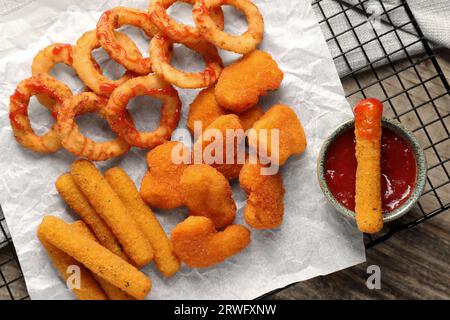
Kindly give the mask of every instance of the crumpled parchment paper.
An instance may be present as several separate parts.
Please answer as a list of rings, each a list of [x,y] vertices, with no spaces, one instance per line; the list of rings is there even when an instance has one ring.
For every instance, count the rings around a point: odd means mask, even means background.
[[[344,97],[343,90],[319,26],[308,0],[255,0],[265,18],[265,39],[261,48],[271,53],[285,73],[285,78],[281,89],[262,99],[261,104],[266,108],[275,103],[283,103],[294,107],[307,131],[309,146],[305,155],[291,159],[282,170],[286,188],[286,215],[282,227],[276,230],[252,232],[252,245],[240,254],[213,268],[197,270],[184,267],[172,279],[163,279],[153,265],[143,270],[153,278],[154,287],[149,297],[153,299],[252,299],[292,283],[327,274],[364,262],[365,255],[362,237],[352,222],[344,219],[327,204],[316,181],[316,161],[321,144],[333,128],[351,117],[351,110]],[[19,81],[30,76],[30,69],[33,58],[39,50],[54,42],[74,43],[84,32],[94,29],[101,12],[118,5],[147,9],[147,1],[108,1],[42,0],[32,2],[0,19],[0,158],[0,200],[18,253],[31,299],[70,299],[74,298],[54,270],[36,236],[36,228],[45,214],[57,215],[70,222],[78,218],[68,209],[55,191],[54,183],[59,175],[67,171],[74,158],[65,151],[43,156],[24,149],[15,142],[8,120],[9,98]],[[145,152],[135,149],[123,158],[99,164],[102,169],[118,165],[123,167],[139,185],[146,171]],[[154,127],[158,118],[158,103],[147,97],[134,100],[130,107],[140,127],[148,129]],[[112,136],[107,125],[95,116],[84,116],[78,121],[86,134],[101,140]],[[33,100],[30,111],[34,128],[42,133],[53,121],[46,111]],[[176,47],[175,64],[186,69],[199,69],[199,59],[183,47]],[[186,215],[186,209],[170,212],[157,212],[158,216],[168,234]],[[236,32],[244,30],[246,25],[242,15],[225,6],[226,30]],[[70,85],[74,92],[80,91],[83,86],[70,69],[57,66],[53,74]],[[115,63],[109,62],[105,53],[100,51],[94,54],[110,76],[120,76],[121,69]],[[183,103],[183,119],[179,128],[184,128],[188,109],[198,91],[180,90]],[[235,196],[239,209],[237,223],[244,223],[242,217],[246,195],[234,184]],[[173,16],[185,22],[192,21],[189,10],[179,4],[170,11]],[[144,52],[148,52],[148,41],[133,27],[124,31],[135,39]],[[226,63],[236,59],[237,55],[221,52]],[[174,135],[176,140],[182,137],[179,129]]]

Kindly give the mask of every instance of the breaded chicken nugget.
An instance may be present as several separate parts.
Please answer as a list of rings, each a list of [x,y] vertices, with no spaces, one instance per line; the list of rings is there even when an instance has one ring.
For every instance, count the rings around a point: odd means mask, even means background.
[[[194,146],[194,163],[199,164],[198,155],[200,151],[202,156],[201,162],[205,163],[213,167],[223,174],[227,179],[232,180],[238,177],[245,158],[245,133],[237,115],[230,114],[228,115],[222,116],[213,121],[210,126],[206,128],[202,135],[196,142]],[[216,143],[217,145],[215,133],[219,133],[222,144],[218,143],[218,147],[222,153],[222,156],[216,154]],[[242,160],[241,160],[238,153],[242,153]],[[241,135],[239,139],[239,131]]]
[[[151,206],[162,209],[174,209],[183,206],[183,202],[179,185],[179,180],[183,172],[189,165],[175,161],[174,163],[173,155],[182,157],[182,154],[187,154],[189,159],[191,152],[181,142],[168,142],[150,151],[147,157],[149,171],[144,178],[141,185],[140,193],[145,202]]]
[[[187,122],[187,126],[193,135],[194,133],[194,125],[196,121],[201,121],[203,129],[207,128],[211,123],[219,117],[228,114],[229,112],[218,104],[216,100],[214,91],[214,87],[210,87],[201,91],[190,106],[188,119]]]
[[[154,256],[156,265],[163,275],[167,277],[173,276],[180,269],[180,263],[178,259],[172,251],[169,240],[161,225],[150,208],[145,203],[142,199],[134,183],[124,170],[117,168],[109,169],[105,174],[105,178],[117,194],[128,209],[128,211],[133,217],[149,241],[154,251]]]
[[[252,128],[255,122],[259,120],[265,113],[263,109],[260,106],[256,106],[238,115],[242,126],[245,131],[246,131]]]
[[[233,199],[230,185],[226,178],[218,171],[207,165],[194,165],[187,168],[184,172],[180,180],[180,184],[185,205],[190,209],[190,214],[196,216],[204,216],[210,218],[217,229],[221,229],[227,227],[234,221],[236,213],[236,205]]]
[[[40,238],[45,240],[82,264],[92,272],[137,299],[145,299],[151,288],[151,280],[144,274],[135,267],[111,252],[107,249],[83,234],[77,231],[71,226],[60,219],[52,216],[46,216],[38,228],[38,234]]]
[[[279,173],[275,175],[261,175],[262,166],[259,164],[250,164],[248,163],[244,165],[239,178],[241,187],[247,193],[247,204],[245,210],[245,220],[247,224],[256,229],[268,229],[275,228],[281,225],[284,213],[284,197],[285,191],[281,175]]]
[[[222,232],[217,232],[212,221],[205,217],[190,217],[182,223],[175,227],[171,235],[171,241],[175,252],[180,259],[189,266],[193,268],[206,268],[222,262],[227,259],[238,253],[248,246],[250,242],[250,231],[246,228],[240,225],[233,225],[228,227]]]
[[[269,90],[275,90],[279,88],[283,79],[284,75],[276,63],[268,53],[259,50],[255,50],[241,58],[241,59],[227,67],[223,70],[215,89],[215,93],[217,101],[221,106],[235,113],[242,113],[258,103],[260,96],[266,95]]]
[[[108,225],[121,244],[125,252],[132,262],[138,267],[142,267],[148,264],[153,258],[153,250],[149,242],[123,203],[105,179],[101,173],[91,162],[84,160],[79,160],[72,164],[71,172],[72,176],[80,189],[86,197],[91,205]]]
[[[94,277],[100,285],[110,300],[136,300],[127,294],[123,291],[97,275],[94,275]],[[94,241],[99,242],[88,226],[82,221],[78,221],[71,224],[72,228],[77,231],[88,237]]]
[[[258,150],[259,154],[270,159],[272,163],[284,165],[290,156],[300,154],[304,152],[307,146],[307,141],[304,129],[294,110],[285,105],[275,105],[268,110],[264,116],[253,125],[256,135],[249,135],[249,146],[255,150]],[[278,155],[272,148],[271,134],[273,129],[279,130],[279,142]],[[266,130],[266,134],[263,134],[262,130]]]
[[[108,249],[125,260],[129,260],[123,251],[120,244],[103,219],[95,212],[82,192],[80,191],[73,178],[70,174],[65,174],[60,176],[56,182],[56,187],[58,192],[65,201],[81,218],[93,231],[101,244]]]
[[[188,130],[194,135],[195,122],[201,122],[203,130],[212,124],[211,123],[220,117],[232,113],[221,106],[217,103],[215,96],[215,89],[213,87],[202,90],[199,94],[192,104],[191,103],[187,124]],[[251,128],[255,122],[261,118],[264,114],[263,109],[259,106],[255,106],[245,112],[238,115],[242,125],[245,131]]]
[[[63,278],[66,282],[71,274],[69,268],[76,266],[79,268],[80,282],[80,289],[71,288],[76,297],[80,300],[108,300],[108,298],[90,271],[77,261],[47,241],[42,234],[38,231],[38,238],[45,249],[50,259],[62,278]]]

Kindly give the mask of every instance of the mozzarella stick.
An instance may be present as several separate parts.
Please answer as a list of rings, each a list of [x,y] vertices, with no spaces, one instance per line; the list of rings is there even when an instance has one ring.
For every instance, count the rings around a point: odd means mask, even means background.
[[[381,186],[381,152],[382,120],[383,106],[380,101],[373,99],[367,99],[362,101],[355,107],[355,120],[356,154],[357,163],[356,182],[355,207],[356,220],[358,227],[362,232],[369,233],[374,233],[379,232],[383,228],[382,209]]]
[[[75,295],[80,300],[108,300],[107,296],[89,270],[87,269],[80,263],[47,241],[44,237],[41,232],[38,232],[38,237],[54,266],[66,283],[70,275],[69,268],[75,266],[79,268],[79,272],[80,288],[70,288]]]
[[[108,183],[100,172],[91,162],[84,160],[78,160],[72,166],[71,173],[76,183],[96,212],[102,217],[121,244],[123,249],[127,255],[136,266],[142,267],[148,264],[153,258],[153,249],[136,222],[128,212],[126,207]]]
[[[71,226],[60,219],[52,216],[49,216],[44,218],[38,229],[38,233],[40,237],[82,264],[92,272],[125,292],[129,295],[137,299],[145,299],[151,288],[151,280],[144,274],[135,267],[111,252],[107,249],[83,234],[77,231]]]
[[[94,232],[96,237],[102,245],[125,260],[129,260],[123,251],[118,241],[107,225],[91,206],[86,198],[81,191],[80,191],[73,178],[70,174],[61,175],[56,182],[56,189],[65,201],[81,218],[92,230]]]
[[[128,211],[132,216],[146,236],[153,248],[155,262],[157,267],[164,276],[169,277],[174,275],[180,269],[180,263],[178,259],[172,251],[170,242],[161,225],[150,208],[146,204],[142,199],[134,183],[124,170],[117,168],[109,169],[105,174],[105,178],[128,209]]]
[[[130,296],[125,293],[125,292],[103,279],[96,275],[94,277],[103,289],[106,294],[110,300],[135,300]],[[78,221],[72,224],[72,226],[74,229],[94,241],[99,242],[92,231],[90,229],[87,224],[82,221]]]

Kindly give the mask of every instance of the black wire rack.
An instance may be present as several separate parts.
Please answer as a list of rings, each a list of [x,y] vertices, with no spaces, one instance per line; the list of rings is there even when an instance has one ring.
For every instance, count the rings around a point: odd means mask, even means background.
[[[388,239],[398,232],[411,228],[450,208],[450,136],[449,132],[450,122],[450,86],[429,44],[414,17],[406,0],[402,0],[388,6],[381,0],[314,0],[313,5],[335,62],[339,67],[347,98],[351,105],[355,105],[358,100],[369,97],[379,98],[385,105],[385,116],[398,120],[415,134],[424,149],[429,166],[426,189],[417,206],[402,219],[387,225],[379,235],[366,235],[366,247],[369,248]]]
[[[450,208],[450,137],[448,128],[450,124],[450,87],[429,44],[425,38],[405,0],[399,0],[398,4],[387,7],[381,0],[313,0],[312,4],[336,64],[339,68],[349,102],[353,105],[359,100],[370,96],[379,98],[384,102],[386,116],[396,119],[413,131],[425,150],[429,166],[429,173],[426,189],[417,206],[406,217],[387,225],[382,233],[366,237],[366,247],[369,248],[388,239],[399,231],[411,228],[445,211]],[[12,241],[8,232],[3,214],[0,209],[0,300],[5,299],[19,300],[28,298],[23,276]],[[368,33],[367,24],[375,21],[383,26],[380,30],[372,27]],[[377,4],[376,20],[372,20],[374,13],[370,5]],[[333,21],[338,19],[342,22],[337,24]],[[375,46],[378,55],[372,52]],[[355,12],[359,14],[357,20],[354,16]],[[355,59],[359,54],[360,59]]]
[[[28,299],[29,297],[27,292],[23,275],[16,253],[14,246],[7,228],[5,219],[0,206],[0,300],[21,300]]]

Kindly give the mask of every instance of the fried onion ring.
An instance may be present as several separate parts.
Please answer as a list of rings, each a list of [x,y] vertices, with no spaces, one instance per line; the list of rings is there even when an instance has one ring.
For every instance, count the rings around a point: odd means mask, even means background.
[[[59,63],[63,63],[70,67],[74,66],[73,65],[73,46],[69,44],[57,43],[58,44],[53,44],[42,50],[36,55],[33,61],[32,68],[32,75],[37,75],[42,73],[49,74],[53,67]],[[36,96],[39,102],[44,106],[50,109],[54,106],[56,102],[48,96],[41,94],[37,94]]]
[[[198,28],[179,23],[170,17],[166,10],[176,2],[179,1],[194,5],[196,0],[152,0],[150,3],[149,12],[152,22],[160,29],[163,34],[175,42],[189,44],[193,44],[205,41],[201,33]],[[223,30],[224,26],[224,16],[220,6],[211,10],[211,17],[220,30]]]
[[[87,159],[93,161],[103,161],[118,157],[129,151],[130,147],[123,139],[117,138],[111,141],[100,143],[95,142],[81,134],[78,126],[75,121],[75,117],[87,113],[93,113],[97,112],[103,117],[103,111],[108,101],[105,97],[100,96],[93,93],[82,93],[65,100],[58,113],[57,122],[61,140],[63,147],[68,151],[78,157]]]
[[[262,40],[264,35],[264,20],[257,6],[248,0],[197,0],[193,10],[194,20],[204,38],[218,47],[225,50],[241,54],[245,54],[255,50]],[[243,12],[248,20],[248,29],[244,34],[237,36],[229,34],[219,29],[212,18],[211,10],[222,5],[230,5]]]
[[[151,22],[149,14],[139,10],[122,7],[117,7],[105,12],[101,17],[97,25],[97,37],[101,45],[115,61],[122,65],[127,69],[141,75],[147,75],[152,71],[150,59],[148,58],[144,58],[141,53],[132,52],[120,44],[116,36],[114,30],[124,25],[131,25],[140,28],[145,32],[147,36],[151,38],[159,32],[158,28]]]
[[[128,70],[120,79],[116,80],[107,79],[102,73],[100,68],[93,58],[92,53],[95,49],[100,48],[100,44],[97,38],[96,30],[85,33],[77,42],[73,56],[73,66],[81,80],[93,91],[97,94],[105,96],[109,96],[115,88],[124,82],[132,78],[135,74]],[[131,39],[123,33],[115,32],[116,39],[128,52],[132,52],[134,56],[140,54],[139,50]]]
[[[44,154],[56,152],[61,148],[61,141],[55,124],[47,133],[42,136],[38,136],[32,128],[28,115],[28,108],[31,96],[38,94],[43,94],[48,96],[56,102],[50,109],[55,117],[60,106],[64,101],[72,96],[71,90],[64,84],[58,81],[52,77],[46,74],[38,74],[20,82],[14,93],[10,98],[10,114],[9,112],[10,123],[17,141],[26,148]]]
[[[181,101],[177,91],[169,84],[165,82],[155,75],[149,75],[132,79],[119,86],[112,94],[105,110],[106,116],[109,123],[114,132],[128,143],[133,146],[145,149],[151,149],[166,142],[169,139],[179,123],[181,110]],[[139,132],[136,128],[131,118],[127,116],[126,110],[128,102],[135,97],[144,95],[154,97],[163,101],[159,128],[152,132]]]
[[[224,66],[216,48],[212,45],[206,42],[187,46],[191,49],[201,54],[205,62],[206,66],[204,70],[200,72],[192,73],[185,72],[175,68],[170,63],[170,59],[169,55],[172,42],[164,36],[160,35],[156,35],[152,40],[150,46],[150,55],[154,72],[168,82],[181,88],[192,89],[203,88],[208,87],[216,83]]]

